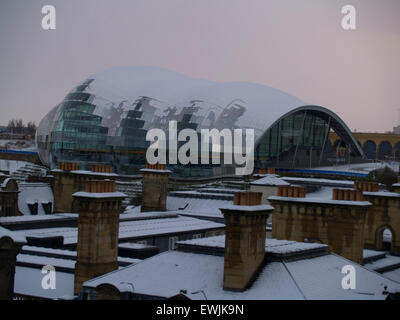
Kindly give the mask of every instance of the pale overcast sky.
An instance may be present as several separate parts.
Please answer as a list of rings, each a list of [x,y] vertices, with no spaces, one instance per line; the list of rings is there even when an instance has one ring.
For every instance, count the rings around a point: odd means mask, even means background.
[[[400,110],[400,0],[127,0],[0,0],[0,125],[5,125],[12,118],[39,121],[51,108],[61,101],[71,88],[94,73],[116,66],[127,65],[147,65],[165,68],[191,76],[216,81],[249,81],[263,84],[285,91],[308,103],[325,106],[338,114],[354,131],[387,131],[397,124]],[[355,5],[357,16],[357,30],[345,31],[341,26],[341,7],[347,4]],[[41,26],[41,7],[50,3],[56,7],[57,30],[44,31]]]

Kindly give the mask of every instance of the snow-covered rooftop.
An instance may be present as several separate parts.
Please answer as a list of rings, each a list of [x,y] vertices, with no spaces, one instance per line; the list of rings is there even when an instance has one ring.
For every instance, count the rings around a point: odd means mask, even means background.
[[[315,243],[295,242],[297,241],[280,240],[268,238],[265,242],[265,253],[268,255],[278,257],[293,257],[295,254],[298,258],[302,253],[302,256],[307,256],[311,253],[318,252],[322,254],[327,252],[328,246],[324,244]],[[224,255],[223,254],[225,247],[225,235],[210,237],[181,241],[177,242],[179,249],[186,251],[204,252],[204,250],[197,250],[200,248],[214,249],[212,251],[216,254]]]
[[[66,214],[54,214],[50,215],[42,215],[38,216],[34,215],[18,216],[0,217],[0,225],[17,224],[21,223],[34,222],[61,220],[65,219],[69,220],[73,219],[77,219],[77,216],[73,216]]]
[[[189,191],[178,191],[170,192],[168,195],[171,197],[194,198],[193,199],[199,198],[197,199],[203,199],[210,200],[208,199],[225,200],[232,201],[234,197],[235,196],[231,193],[211,192],[204,192],[204,190],[200,191],[201,190],[193,190]]]
[[[145,168],[144,168],[139,170],[141,171],[140,172],[156,173],[172,173],[172,171],[168,170],[153,169]]]
[[[20,212],[24,215],[30,215],[31,213],[29,209],[28,204],[33,203],[38,203],[38,215],[46,215],[43,206],[42,208],[42,203],[50,203],[48,202],[54,203],[54,198],[53,193],[51,188],[48,184],[44,183],[30,183],[24,182],[26,183],[19,183],[19,191],[20,191],[18,199],[18,205]]]
[[[11,174],[12,173],[22,167],[23,167],[29,163],[25,161],[9,160],[0,159],[0,170],[7,171]]]
[[[204,295],[200,294],[198,299],[219,300],[232,300],[241,299],[270,300],[286,299],[291,300],[314,299],[349,299],[353,300],[362,299],[385,299],[386,295],[382,293],[385,285],[391,290],[397,287],[396,283],[339,256],[331,254],[288,262],[276,261],[268,262],[250,288],[243,292],[236,292],[223,290],[224,259],[222,256],[199,254],[176,251],[168,251],[145,260],[139,263],[88,281],[83,284],[86,289],[95,288],[101,284],[111,284],[117,287],[122,282],[133,283],[134,293],[166,298],[176,295],[182,290],[192,293],[203,291]],[[357,278],[357,290],[344,290],[341,285],[343,277],[341,272],[343,265],[352,264],[356,270]]]
[[[320,198],[313,198],[309,197],[303,198],[289,197],[271,196],[267,198],[269,199],[267,200],[285,201],[292,202],[311,203],[320,204],[341,205],[352,206],[369,206],[373,205],[370,202],[366,201],[355,201],[339,200],[335,200]]]
[[[400,193],[392,192],[382,191],[378,191],[380,192],[363,192],[363,195],[369,196],[386,197],[398,198],[400,197]]]
[[[389,255],[391,254],[386,254],[385,257],[376,260],[370,261],[369,262],[365,264],[365,267],[370,270],[373,270],[379,272],[383,272],[400,268],[400,257]]]
[[[317,178],[297,177],[281,177],[281,179],[287,182],[292,183],[316,184],[318,185],[329,186],[334,186],[338,187],[343,186],[347,186],[352,188],[354,185],[354,181],[346,180],[339,180],[327,179]]]
[[[268,174],[263,177],[252,182],[251,181],[251,185],[255,185],[272,186],[282,186],[291,185],[288,182],[282,179],[281,179],[279,175],[272,174]]]
[[[255,205],[253,206],[237,205],[232,204],[227,206],[221,207],[222,210],[241,211],[244,212],[255,212],[266,211],[270,212],[274,210],[274,207],[273,207],[269,205]]]
[[[212,229],[225,228],[224,224],[212,222],[213,221],[202,220],[189,217],[181,217],[179,216],[172,218],[150,219],[127,221],[120,222],[119,229],[119,239],[131,239],[166,234],[171,234]],[[26,230],[25,233],[27,237],[36,238],[48,238],[61,236],[64,240],[64,245],[72,245],[77,243],[77,238],[78,232],[77,228],[43,228],[45,229]]]
[[[123,198],[127,197],[127,195],[121,192],[107,192],[101,193],[83,192],[77,192],[73,194],[74,197],[87,198],[101,199],[102,198]]]
[[[120,222],[125,221],[141,220],[148,219],[173,218],[179,216],[175,213],[173,213],[165,211],[157,211],[141,212],[140,210],[140,206],[132,208],[128,209],[127,209],[124,213],[120,215]]]
[[[85,170],[72,170],[68,173],[87,175],[99,176],[106,177],[116,177],[119,176],[115,173],[111,173],[97,172]],[[50,171],[53,172],[63,172],[63,170],[59,169],[54,169]]]
[[[181,197],[173,196],[167,196],[167,207],[168,211],[172,211],[180,214],[198,216],[211,217],[223,219],[223,216],[220,210],[221,207],[230,205],[233,203],[233,199],[224,199],[216,198],[218,199],[202,198]]]
[[[9,230],[0,226],[0,239],[4,237],[6,237],[11,238],[14,242],[21,243],[25,243],[26,241],[26,239],[23,233],[22,232],[12,231]]]
[[[156,246],[146,245],[148,244],[136,243],[121,243],[117,246],[120,248],[133,249],[142,249],[153,248]]]

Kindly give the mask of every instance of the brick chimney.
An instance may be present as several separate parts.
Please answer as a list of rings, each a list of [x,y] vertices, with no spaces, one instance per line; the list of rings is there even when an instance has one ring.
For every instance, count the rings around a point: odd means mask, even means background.
[[[270,174],[276,174],[275,168],[269,167],[268,166],[267,173]]]
[[[294,186],[279,186],[278,189],[277,196],[282,197],[302,198],[305,198],[306,196],[306,187]]]
[[[378,183],[359,181],[355,181],[354,184],[354,188],[355,190],[359,190],[363,192],[378,192],[379,190],[379,185]]]
[[[142,201],[141,210],[142,212],[153,211],[167,211],[166,203],[168,188],[168,177],[171,172],[172,171],[166,170],[166,164],[154,164],[156,165],[147,164],[145,169],[141,169],[140,171],[142,174]]]
[[[78,165],[77,163],[67,162],[58,162],[57,165],[57,169],[58,169],[66,171],[70,171],[79,170]]]
[[[92,180],[85,183],[85,192],[78,192],[73,194],[79,213],[78,226],[77,261],[75,267],[74,294],[77,295],[85,281],[112,271],[118,268],[117,256],[118,251],[119,218],[121,202],[127,195],[119,192],[115,192],[115,181],[105,180]]]
[[[400,176],[398,176],[398,182],[393,184],[392,183],[392,188],[395,192],[400,193]]]
[[[26,240],[24,236],[18,235],[18,233],[10,231],[0,226],[0,300],[12,300],[14,293],[14,286],[15,272],[16,258],[20,251],[22,247],[22,245],[26,243]]]
[[[280,240],[303,241],[315,242],[328,244],[330,251],[342,256],[357,263],[362,264],[363,260],[364,236],[364,229],[368,207],[371,207],[371,203],[363,200],[363,196],[361,190],[345,189],[333,189],[333,194],[332,199],[306,198],[302,198],[279,196],[270,196],[268,199],[275,209],[272,221],[272,238]]]
[[[332,198],[332,200],[336,200],[353,201],[363,201],[363,195],[361,190],[341,189],[333,189]]]
[[[224,216],[226,225],[225,236],[224,275],[223,286],[225,290],[242,291],[246,289],[255,278],[263,263],[265,254],[266,223],[269,213],[273,211],[273,207],[266,205],[261,205],[262,192],[237,192],[234,196],[234,204],[220,209]]]
[[[92,166],[92,170],[93,172],[102,173],[112,173],[112,166],[109,165],[95,164],[93,165]]]

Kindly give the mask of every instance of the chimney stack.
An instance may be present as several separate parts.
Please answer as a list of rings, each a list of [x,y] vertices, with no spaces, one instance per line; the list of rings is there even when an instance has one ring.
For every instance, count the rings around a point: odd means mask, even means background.
[[[22,236],[15,232],[10,231],[0,226],[0,300],[12,300],[14,295],[14,288],[15,272],[16,258],[20,251],[22,247],[26,242],[25,236]]]
[[[354,184],[354,188],[355,190],[359,190],[363,192],[378,192],[379,190],[379,185],[378,183],[370,182],[359,181],[355,181]]]
[[[57,170],[58,169],[65,171],[71,171],[78,170],[79,168],[77,163],[69,162],[58,162],[57,166]]]
[[[363,201],[363,194],[361,190],[341,189],[335,188],[337,189],[333,189],[332,196],[332,200],[355,201]]]
[[[306,187],[296,186],[278,186],[278,189],[277,196],[282,197],[301,198],[305,198],[306,196]]]
[[[266,223],[269,213],[275,209],[268,205],[261,205],[262,192],[237,192],[234,196],[234,204],[220,209],[224,216],[226,225],[225,236],[224,277],[224,281],[223,286],[225,290],[242,291],[246,289],[255,278],[264,260],[265,253]]]
[[[166,170],[166,164],[154,164],[156,165],[147,164],[145,169],[141,169],[140,171],[142,174],[142,201],[141,210],[142,212],[155,211],[166,211],[167,209],[166,204],[168,188],[168,177],[171,172],[172,171]]]
[[[102,173],[112,173],[112,166],[109,165],[95,164],[93,165],[92,166],[92,170],[93,172]]]
[[[86,281],[117,269],[118,265],[117,259],[118,251],[119,218],[121,202],[127,196],[120,192],[115,192],[115,181],[107,180],[87,181],[85,185],[85,192],[78,192],[72,195],[79,211],[78,227],[77,261],[75,267],[74,292],[75,295],[79,294],[82,284]]]

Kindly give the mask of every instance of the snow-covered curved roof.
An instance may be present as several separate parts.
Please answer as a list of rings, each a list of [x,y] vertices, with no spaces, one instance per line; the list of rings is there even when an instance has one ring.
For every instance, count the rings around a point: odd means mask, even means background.
[[[276,89],[263,85],[245,82],[229,82],[221,83],[189,77],[178,73],[163,69],[151,67],[118,67],[93,75],[94,80],[86,91],[96,95],[95,103],[100,107],[107,107],[110,101],[117,104],[124,100],[123,107],[129,109],[129,105],[143,95],[154,99],[149,103],[159,109],[160,115],[169,107],[176,107],[176,115],[184,108],[192,106],[194,100],[200,109],[195,114],[207,116],[212,111],[217,118],[228,106],[240,105],[245,108],[243,115],[239,117],[235,125],[242,128],[254,128],[257,137],[264,131],[277,119],[286,113],[306,103],[293,96]],[[99,115],[103,115],[101,110],[97,110]]]
[[[291,95],[279,90],[264,85],[246,82],[216,82],[189,77],[172,71],[153,67],[135,66],[113,68],[96,74],[72,90],[70,93],[83,91],[91,97],[86,101],[97,106],[92,113],[102,117],[101,125],[109,128],[108,135],[117,135],[117,128],[127,115],[129,110],[133,110],[138,100],[141,99],[144,112],[142,117],[146,122],[143,128],[147,130],[153,128],[167,129],[166,123],[171,120],[182,121],[184,115],[191,114],[190,123],[195,123],[198,130],[205,128],[229,129],[240,128],[254,128],[256,141],[269,128],[277,121],[294,110],[300,110],[306,103]],[[38,135],[44,135],[53,130],[55,122],[62,108],[61,102],[42,120],[38,128]],[[47,157],[42,148],[38,146],[40,156],[43,162]],[[321,112],[328,111],[341,121],[332,111],[316,106]],[[346,126],[347,135],[352,135]],[[69,99],[67,95],[65,101]]]

